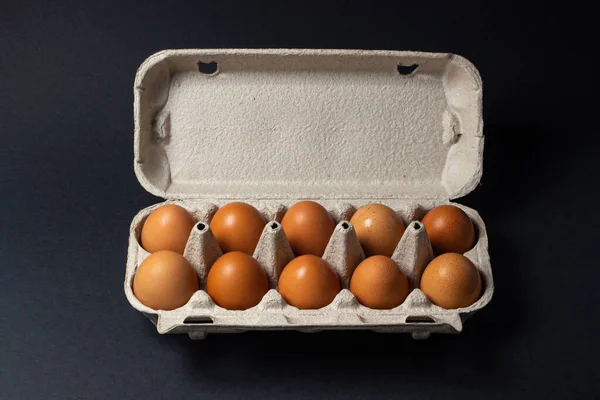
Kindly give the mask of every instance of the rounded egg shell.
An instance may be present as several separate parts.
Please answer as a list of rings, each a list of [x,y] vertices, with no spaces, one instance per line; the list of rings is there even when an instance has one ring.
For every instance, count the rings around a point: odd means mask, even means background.
[[[217,305],[226,309],[233,310],[244,310],[256,306],[262,299],[269,289],[268,280],[266,274],[257,261],[249,255],[240,251],[234,251],[225,254],[218,258],[210,269],[207,277],[206,288],[207,293]]]
[[[396,262],[387,256],[375,255],[364,260],[357,266],[352,275],[350,283],[350,290],[361,304],[372,309],[390,309],[398,306],[404,302],[409,292],[409,288],[408,279],[399,268]]]
[[[482,289],[481,277],[476,267],[468,258],[461,254],[455,253],[445,253],[433,259],[425,269],[421,277],[420,288],[433,304],[446,309],[453,309],[467,307],[471,305],[479,299]]]
[[[467,214],[461,208],[451,205],[444,205],[433,208],[423,218],[421,222],[426,230],[433,248],[436,254],[450,253],[465,253],[473,247],[475,239],[475,231],[473,223]]]
[[[285,234],[293,251],[296,256],[305,255],[309,254],[321,257],[335,228],[334,220],[324,207],[313,201],[302,201],[295,204],[287,210],[282,220],[281,224]]]
[[[382,204],[368,204],[358,209],[350,219],[350,223],[353,225],[366,257],[374,255],[382,255],[391,257],[405,230],[404,224],[402,220],[392,208]]]
[[[147,252],[152,253],[162,250],[171,250],[183,255],[191,231],[195,223],[193,216],[184,208],[178,205],[172,204],[163,205],[152,211],[145,221],[141,231],[141,245]]]
[[[235,251],[240,251],[252,256],[263,230],[267,222],[263,216],[256,208],[249,204],[241,202],[232,202],[220,207],[211,220],[210,227],[219,245],[224,253]]]
[[[178,308],[186,304],[199,287],[197,275],[188,260],[178,253],[170,250],[160,250],[149,255],[140,265],[135,273],[132,285],[133,293],[141,303],[155,310],[170,310]]]
[[[328,263],[320,257],[313,255],[302,255],[294,259],[285,266],[279,278],[278,287],[278,291],[287,303],[300,309],[318,309],[326,306],[332,302],[340,290],[339,278]]]

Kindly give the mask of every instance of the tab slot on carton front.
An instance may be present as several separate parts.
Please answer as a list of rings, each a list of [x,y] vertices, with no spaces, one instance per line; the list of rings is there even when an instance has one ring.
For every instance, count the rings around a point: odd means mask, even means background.
[[[435,319],[432,318],[428,316],[408,316],[405,320],[406,323],[436,323]]]
[[[215,322],[214,321],[211,317],[207,316],[189,316],[184,319],[183,323],[186,324],[212,324]]]

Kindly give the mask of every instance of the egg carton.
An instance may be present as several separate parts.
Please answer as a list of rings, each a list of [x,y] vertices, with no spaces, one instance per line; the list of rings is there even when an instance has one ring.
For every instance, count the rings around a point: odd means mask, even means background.
[[[158,333],[188,333],[192,339],[202,339],[210,332],[241,332],[251,330],[295,330],[307,332],[336,329],[366,329],[382,332],[409,332],[415,338],[426,338],[433,332],[460,333],[464,320],[491,301],[494,287],[485,226],[477,211],[453,202],[469,215],[477,230],[477,243],[466,255],[480,271],[483,284],[482,297],[471,306],[449,311],[433,305],[419,289],[420,276],[433,255],[427,234],[419,220],[427,210],[463,196],[476,187],[481,177],[483,152],[482,83],[476,68],[463,57],[451,54],[394,51],[255,49],[193,49],[160,51],[144,62],[136,75],[134,91],[134,170],[144,189],[167,200],[140,211],[131,224],[124,289],[130,304],[156,324]],[[187,208],[198,221],[190,235],[184,254],[199,275],[201,289],[182,307],[171,311],[149,309],[135,298],[131,285],[136,269],[148,254],[138,243],[143,222],[152,210],[170,202]],[[231,201],[245,201],[260,210],[267,221],[254,255],[269,277],[270,289],[258,305],[245,311],[226,310],[216,305],[204,290],[207,271],[222,253],[210,230],[210,220],[219,207]],[[286,303],[276,290],[280,271],[294,256],[279,223],[287,207],[306,199],[317,201],[329,211],[337,224],[323,256],[339,276],[342,289],[331,304],[319,310],[300,310]],[[409,279],[410,293],[404,303],[392,310],[373,310],[359,304],[347,287],[353,270],[365,258],[349,218],[357,208],[373,202],[393,207],[407,227],[392,257]]]

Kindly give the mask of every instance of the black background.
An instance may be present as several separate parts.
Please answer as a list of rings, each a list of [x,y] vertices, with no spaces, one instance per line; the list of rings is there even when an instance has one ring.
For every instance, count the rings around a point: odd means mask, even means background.
[[[599,311],[597,244],[598,211],[596,125],[592,124],[596,67],[585,54],[598,46],[593,16],[569,3],[558,6],[510,4],[461,6],[456,2],[425,2],[319,5],[297,2],[272,5],[212,2],[77,2],[36,2],[0,1],[0,293],[0,399],[58,398],[127,399],[214,397],[227,398],[425,398],[592,398],[599,390],[597,323]],[[253,333],[219,336],[195,343],[184,335],[163,336],[125,301],[123,285],[129,221],[141,208],[160,201],[144,191],[133,174],[133,78],[138,65],[153,52],[167,48],[209,48],[213,47],[288,47],[388,49],[452,52],[465,56],[477,66],[484,80],[485,162],[482,184],[461,202],[479,210],[488,227],[496,293],[490,305],[466,322],[463,334],[413,341],[408,335],[388,335],[365,332],[285,333]]]

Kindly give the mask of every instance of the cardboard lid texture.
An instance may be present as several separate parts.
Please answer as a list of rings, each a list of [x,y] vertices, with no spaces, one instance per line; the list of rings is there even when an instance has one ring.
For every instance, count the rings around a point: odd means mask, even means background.
[[[190,49],[162,51],[148,58],[139,69],[135,79],[134,98],[135,137],[134,144],[135,172],[143,187],[151,193],[168,199],[189,198],[240,199],[452,199],[464,196],[477,185],[481,177],[483,156],[482,83],[476,67],[458,55],[401,51],[253,49]]]

